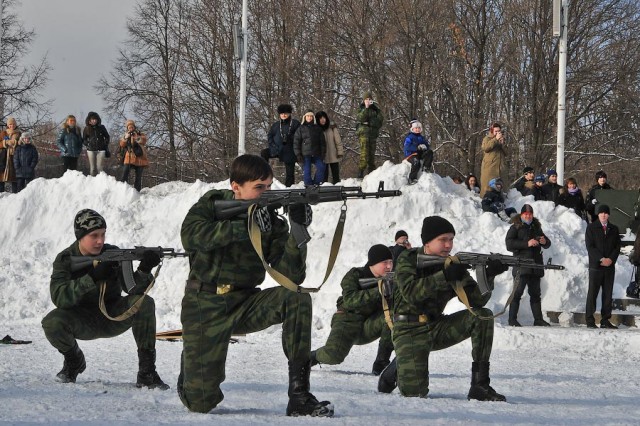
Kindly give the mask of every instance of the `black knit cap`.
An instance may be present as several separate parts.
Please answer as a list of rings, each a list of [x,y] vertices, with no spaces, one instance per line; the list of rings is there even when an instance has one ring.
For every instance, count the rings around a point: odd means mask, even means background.
[[[291,114],[292,112],[292,106],[289,104],[280,104],[279,106],[278,104],[277,110],[278,114],[286,113]]]
[[[532,206],[528,204],[524,204],[521,209],[521,213],[523,213],[528,212],[533,214],[534,212]]]
[[[396,232],[394,240],[398,240],[401,237],[408,237],[408,235],[405,230],[400,230]]]
[[[437,237],[443,234],[449,233],[453,233],[455,236],[455,230],[452,224],[447,220],[439,216],[429,216],[424,219],[423,222],[421,235],[422,243],[425,244]]]
[[[600,204],[602,205],[599,205],[597,210],[597,214],[603,213],[610,214],[610,210],[609,206],[605,204]]]
[[[393,256],[390,250],[387,246],[380,244],[372,246],[369,250],[368,255],[368,260],[366,266],[372,266],[384,261],[393,259]]]
[[[603,170],[599,170],[601,171],[596,172],[595,176],[596,180],[600,179],[602,177],[606,179],[607,177],[607,175]]]
[[[528,166],[523,169],[523,174],[529,173],[533,173],[534,171],[534,169],[532,167]]]
[[[83,209],[76,214],[74,221],[74,232],[77,240],[79,240],[88,234],[98,229],[106,229],[106,221],[100,214],[93,210],[89,209]]]

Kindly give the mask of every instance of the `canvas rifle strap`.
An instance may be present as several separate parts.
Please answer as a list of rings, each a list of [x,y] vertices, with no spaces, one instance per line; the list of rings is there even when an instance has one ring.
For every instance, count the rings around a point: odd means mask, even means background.
[[[390,330],[393,330],[393,322],[390,313],[390,308],[387,300],[384,294],[384,281],[379,279],[378,284],[378,289],[380,294],[382,298],[382,304],[385,321]]]
[[[251,242],[263,265],[268,274],[279,284],[289,290],[300,293],[311,293],[318,292],[327,280],[331,273],[337,258],[343,234],[346,217],[346,203],[342,206],[339,219],[334,234],[330,250],[329,258],[324,278],[322,282],[319,286],[314,288],[306,287],[302,287],[296,284],[283,274],[271,267],[266,260],[262,248],[262,235],[255,219],[255,210],[259,207],[255,204],[249,207],[248,231]]]
[[[480,315],[471,307],[467,296],[461,281],[456,281],[456,282],[453,288],[460,301],[465,305],[469,312],[480,319],[484,320],[488,320],[496,318],[504,314],[506,310],[511,303],[514,297],[517,286],[520,276],[519,270],[518,270],[513,288],[511,293],[503,309],[498,313],[491,316],[484,316]],[[445,262],[445,268],[452,263],[460,263],[460,260],[455,256],[449,256]]]
[[[120,322],[125,320],[136,314],[138,312],[143,301],[146,296],[152,288],[158,275],[162,265],[162,263],[160,263],[153,276],[153,278],[142,295],[140,295],[139,299],[135,301],[131,307],[121,314],[115,317],[111,317],[107,312],[105,304],[104,299],[106,292],[106,281],[103,281],[100,285],[99,307],[104,316],[110,320]]]

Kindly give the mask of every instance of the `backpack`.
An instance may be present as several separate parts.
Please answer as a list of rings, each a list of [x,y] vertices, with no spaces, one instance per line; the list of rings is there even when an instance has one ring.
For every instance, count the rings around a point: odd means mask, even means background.
[[[640,297],[640,283],[638,283],[637,270],[638,266],[634,266],[630,283],[626,289],[626,293],[627,297],[639,299]]]

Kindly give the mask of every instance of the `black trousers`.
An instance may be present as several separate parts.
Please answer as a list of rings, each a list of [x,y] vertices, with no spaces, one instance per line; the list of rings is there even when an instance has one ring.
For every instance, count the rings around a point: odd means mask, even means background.
[[[62,157],[63,161],[64,171],[65,172],[68,170],[77,170],[78,158],[79,157]]]
[[[123,182],[128,182],[129,173],[131,169],[135,169],[135,176],[134,187],[137,191],[141,191],[141,183],[143,171],[144,167],[140,166],[137,166],[129,164],[125,164],[123,168],[123,172],[121,180]]]
[[[329,178],[329,171],[330,169],[332,180],[330,181],[334,184],[337,184],[340,180],[339,171],[340,165],[339,161],[335,163],[330,163],[326,164],[327,168],[325,174],[325,181],[329,181],[328,176]]]
[[[589,268],[589,284],[586,305],[586,323],[595,323],[594,315],[596,308],[596,302],[599,291],[602,290],[601,320],[607,320],[611,318],[612,306],[612,297],[615,274],[615,264],[609,267],[596,269]]]
[[[516,321],[521,299],[524,294],[525,288],[527,288],[530,299],[530,304],[534,320],[543,320],[541,309],[541,278],[533,275],[521,275],[518,282],[513,284],[517,285],[513,299],[509,307],[509,321],[511,322]]]
[[[25,188],[27,184],[33,180],[33,178],[17,178],[17,183],[16,181],[17,187],[17,191],[13,191],[15,192],[19,192]]]

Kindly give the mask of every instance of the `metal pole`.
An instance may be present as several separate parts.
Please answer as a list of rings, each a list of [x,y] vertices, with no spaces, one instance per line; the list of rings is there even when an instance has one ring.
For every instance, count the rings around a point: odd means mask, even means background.
[[[246,79],[247,65],[248,29],[248,0],[243,0],[242,9],[242,38],[243,42],[241,63],[240,68],[239,120],[238,149],[238,155],[242,155],[246,153],[245,146],[245,126],[246,104]]]
[[[564,159],[565,137],[566,97],[566,77],[567,55],[567,40],[568,18],[568,0],[562,0],[561,7],[561,32],[559,42],[559,65],[558,88],[558,106],[557,129],[557,158],[556,171],[558,175],[558,180],[561,185],[564,181]]]
[[[2,57],[2,39],[4,35],[4,31],[2,23],[3,10],[3,6],[4,0],[0,0],[0,57]],[[4,100],[3,89],[0,85],[0,120],[4,121]],[[0,83],[1,85],[2,79],[0,76]]]

